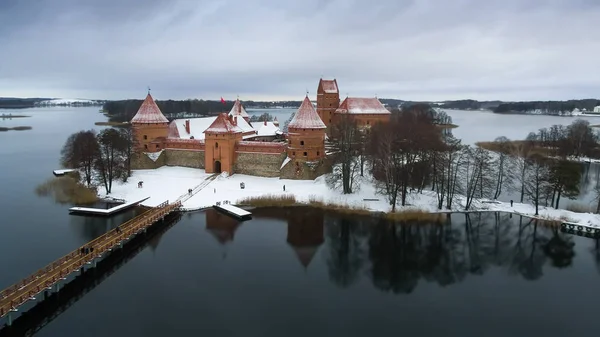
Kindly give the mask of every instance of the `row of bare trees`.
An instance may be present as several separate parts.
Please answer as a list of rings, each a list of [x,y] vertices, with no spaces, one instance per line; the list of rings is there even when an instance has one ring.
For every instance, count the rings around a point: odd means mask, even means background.
[[[579,119],[574,121],[571,125],[566,126],[562,125],[554,125],[548,128],[542,128],[537,133],[532,132],[527,136],[526,141],[532,142],[545,150],[549,155],[564,158],[572,156],[577,157],[597,157],[600,153],[598,146],[599,136],[593,130],[588,121]]]
[[[107,128],[98,133],[93,130],[80,131],[69,136],[61,151],[61,164],[65,167],[78,169],[88,187],[102,185],[107,194],[111,193],[112,185],[113,181],[120,178],[126,180],[131,174],[132,134],[129,128],[118,129],[112,128]]]
[[[579,164],[562,159],[551,158],[542,155],[536,150],[539,145],[534,141],[512,142],[503,136],[495,140],[495,148],[502,150],[495,152],[463,144],[449,133],[442,132],[436,125],[435,117],[424,108],[418,105],[393,114],[389,123],[376,124],[369,128],[360,129],[352,117],[342,117],[332,131],[331,143],[335,162],[333,174],[329,176],[330,185],[341,188],[344,193],[354,193],[366,166],[373,177],[379,192],[386,197],[394,212],[397,205],[407,206],[411,192],[419,193],[426,189],[436,192],[438,209],[451,209],[459,203],[466,210],[470,210],[478,199],[497,199],[505,192],[509,191],[520,195],[520,202],[528,201],[535,205],[537,214],[540,205],[558,207],[562,197],[573,199],[579,195],[579,184],[581,177],[581,168]]]

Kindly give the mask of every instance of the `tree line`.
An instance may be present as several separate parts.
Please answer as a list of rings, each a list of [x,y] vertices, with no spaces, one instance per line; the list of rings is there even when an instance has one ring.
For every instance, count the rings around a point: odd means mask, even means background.
[[[482,147],[466,145],[447,132],[441,132],[436,126],[436,121],[427,109],[416,105],[393,114],[389,123],[381,123],[362,130],[351,117],[346,117],[333,127],[331,140],[331,150],[334,167],[330,180],[330,185],[341,189],[345,194],[357,191],[366,172],[372,173],[379,193],[386,197],[394,212],[397,205],[405,206],[410,203],[411,192],[420,193],[426,190],[434,191],[437,196],[437,209],[451,209],[459,204],[469,211],[481,199],[495,200],[505,191],[513,191],[519,195],[519,202],[529,201],[535,206],[537,215],[541,205],[558,208],[561,198],[575,199],[579,194],[579,183],[581,179],[581,164],[567,160],[569,155],[588,155],[596,145],[598,139],[584,121],[578,121],[563,129],[562,136],[552,141],[561,142],[560,157],[551,157],[541,154],[536,146],[539,138],[514,143],[505,137],[499,137],[493,142],[495,153]],[[541,131],[541,140],[551,142],[546,136],[549,131]],[[554,148],[555,143],[545,143]]]
[[[107,194],[111,193],[112,185],[115,180],[120,179],[126,181],[131,175],[131,161],[133,142],[132,132],[130,128],[107,128],[98,133],[94,130],[90,130],[80,131],[69,136],[64,145],[61,151],[61,164],[65,167],[76,169],[81,173],[82,179],[88,187],[103,186]]]
[[[538,111],[542,114],[555,115],[570,115],[574,109],[593,111],[593,108],[600,105],[600,100],[594,99],[584,99],[582,100],[554,101],[543,101],[521,102],[517,102],[503,103],[493,110],[496,113],[524,113]]]

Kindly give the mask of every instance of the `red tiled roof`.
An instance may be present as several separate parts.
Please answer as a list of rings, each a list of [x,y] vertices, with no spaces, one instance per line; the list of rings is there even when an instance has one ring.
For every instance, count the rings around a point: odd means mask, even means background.
[[[168,138],[175,138],[179,139],[180,137],[180,135],[176,124],[177,122],[178,121],[174,120],[169,124]]]
[[[240,117],[245,118],[249,117],[245,109],[239,100],[240,99],[237,99],[234,104],[229,114],[231,116],[242,116]]]
[[[338,90],[337,82],[334,78],[334,80],[325,80],[321,79],[320,81],[321,81],[322,88],[325,93],[339,93],[339,88]]]
[[[149,93],[146,98],[131,121],[133,123],[145,123],[149,124],[158,123],[168,123],[168,119],[164,116]]]
[[[338,109],[334,112],[337,113],[362,114],[390,114],[390,111],[384,107],[382,103],[376,98],[363,98],[347,97],[340,105]]]
[[[326,125],[324,124],[315,110],[313,105],[307,95],[303,102],[294,116],[293,120],[289,123],[288,128],[309,129],[325,129]]]
[[[230,119],[228,118],[228,114],[224,113],[220,113],[215,120],[203,133],[220,133],[218,134],[227,133],[241,133],[242,131],[238,126],[234,125]]]

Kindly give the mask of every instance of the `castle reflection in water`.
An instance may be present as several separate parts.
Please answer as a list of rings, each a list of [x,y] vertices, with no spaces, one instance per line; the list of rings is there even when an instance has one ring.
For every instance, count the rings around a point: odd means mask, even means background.
[[[309,208],[273,209],[257,209],[253,211],[254,221],[265,219],[276,219],[287,223],[287,242],[295,252],[301,265],[307,269],[316,256],[323,257],[326,263],[330,281],[340,287],[348,287],[363,277],[369,277],[376,289],[398,293],[410,293],[422,282],[434,282],[441,286],[451,285],[462,281],[471,275],[482,275],[492,268],[498,268],[508,276],[513,276],[528,280],[536,280],[542,277],[546,268],[571,268],[576,254],[583,254],[592,259],[596,266],[600,265],[600,247],[597,240],[578,238],[560,232],[558,228],[547,227],[532,219],[503,213],[459,214],[451,215],[444,224],[432,224],[414,223],[398,224],[372,217],[343,216]],[[233,243],[236,231],[244,224],[210,209],[206,214],[206,227],[221,244]],[[577,248],[576,242],[581,242]]]

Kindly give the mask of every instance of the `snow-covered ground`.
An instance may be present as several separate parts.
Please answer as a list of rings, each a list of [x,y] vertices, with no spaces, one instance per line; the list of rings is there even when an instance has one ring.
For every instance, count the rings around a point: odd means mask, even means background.
[[[289,180],[236,174],[228,177],[220,176],[183,203],[183,208],[187,210],[195,210],[211,206],[220,201],[229,201],[234,204],[243,199],[249,197],[268,195],[280,195],[293,194],[298,202],[307,202],[311,199],[336,204],[364,208],[375,211],[389,212],[391,207],[384,196],[377,194],[374,185],[369,181],[363,181],[360,186],[360,190],[353,194],[345,195],[337,190],[332,190],[327,184],[323,175],[313,181],[301,180]],[[101,195],[101,197],[109,197],[128,201],[151,197],[142,205],[155,206],[167,200],[174,201],[210,177],[204,170],[179,167],[162,167],[154,170],[138,170],[133,172],[133,176],[125,183],[116,182],[110,195]],[[580,213],[540,206],[539,218],[573,222],[600,227],[600,215],[588,213]],[[510,212],[530,216],[536,213],[533,205],[516,203],[511,207],[509,203],[485,200],[475,200],[472,205],[470,211],[493,211]],[[408,200],[409,206],[397,207],[397,211],[410,210],[421,210],[431,212],[441,212],[437,208],[437,194],[431,191],[425,191],[421,194],[415,193],[411,194]],[[456,195],[452,211],[464,211],[464,198]],[[143,188],[137,188],[138,181],[143,181]],[[243,181],[245,189],[239,188]],[[365,199],[378,199],[373,201],[365,201]]]

